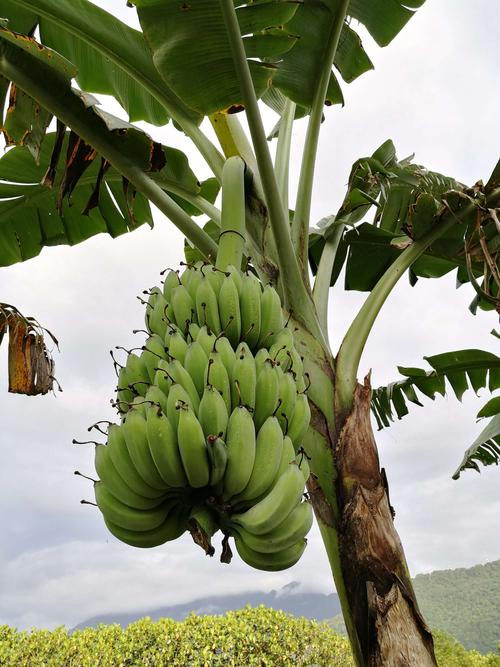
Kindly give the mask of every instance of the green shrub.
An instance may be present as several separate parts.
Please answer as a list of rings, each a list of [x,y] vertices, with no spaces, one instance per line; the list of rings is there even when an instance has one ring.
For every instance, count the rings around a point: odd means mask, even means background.
[[[146,618],[131,624],[125,630],[117,625],[103,625],[70,633],[63,627],[53,631],[37,630],[19,632],[8,626],[0,626],[0,667],[288,667],[354,667],[347,639],[335,633],[328,625],[294,617],[265,607],[249,608],[221,616],[190,616],[181,623],[166,618],[155,623]],[[440,667],[500,667],[500,656],[484,656],[474,651],[468,651],[450,636],[437,632],[435,636],[437,656]]]

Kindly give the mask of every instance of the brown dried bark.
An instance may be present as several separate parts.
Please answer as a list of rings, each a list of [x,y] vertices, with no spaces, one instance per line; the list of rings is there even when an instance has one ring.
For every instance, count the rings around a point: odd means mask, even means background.
[[[338,473],[338,497],[341,517],[339,529],[342,567],[348,597],[364,658],[364,664],[370,667],[400,667],[415,666],[424,667],[436,665],[432,636],[419,610],[402,546],[394,525],[394,513],[389,500],[387,480],[384,471],[380,469],[377,449],[370,421],[371,386],[367,377],[363,386],[358,384],[355,391],[353,407],[344,422],[336,444],[335,456]]]

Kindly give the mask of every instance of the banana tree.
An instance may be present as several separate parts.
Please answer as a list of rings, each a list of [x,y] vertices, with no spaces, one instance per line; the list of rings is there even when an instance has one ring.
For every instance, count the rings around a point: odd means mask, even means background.
[[[4,266],[34,257],[47,245],[78,243],[102,231],[117,237],[151,221],[151,202],[185,235],[188,262],[200,257],[214,262],[219,242],[221,214],[215,203],[226,159],[237,155],[244,160],[245,263],[265,282],[277,288],[310,380],[308,395],[312,419],[304,442],[311,468],[308,489],[330,564],[357,665],[435,665],[432,636],[418,608],[402,546],[394,526],[385,472],[381,470],[369,410],[382,428],[408,412],[408,403],[421,404],[418,392],[430,397],[445,392],[447,380],[459,398],[466,388],[500,387],[500,358],[479,350],[458,351],[428,358],[432,370],[399,368],[405,379],[372,392],[369,375],[357,383],[361,355],[376,318],[399,279],[406,273],[413,285],[419,278],[438,278],[456,269],[458,282],[470,284],[475,294],[472,308],[499,309],[500,163],[487,182],[470,187],[407,160],[398,160],[391,140],[354,164],[341,210],[310,228],[310,214],[315,161],[325,104],[343,103],[339,77],[349,84],[373,66],[351,21],[360,21],[381,48],[390,43],[425,0],[415,0],[212,1],[133,0],[142,30],[135,30],[87,0],[3,0],[0,12],[4,18],[0,32],[0,92],[9,101],[2,128],[8,144],[14,146],[0,161],[0,263]],[[328,293],[344,270],[346,288],[368,292],[338,351],[330,348],[327,321]],[[190,139],[214,175],[200,184],[181,151],[159,144],[132,123],[142,120],[160,126],[171,122]],[[500,429],[498,399],[492,399],[479,415],[492,419],[465,456],[460,469],[499,462]],[[294,120],[308,116],[297,197],[290,210],[288,181]],[[91,93],[112,95],[129,115],[128,123],[102,110]],[[259,100],[280,116],[276,126],[266,138]],[[199,127],[208,116],[221,147],[215,146]],[[251,136],[244,133],[237,112],[245,112]],[[56,132],[47,131],[53,117],[57,119]],[[276,139],[274,162],[268,146]],[[193,219],[203,214],[203,226]]]

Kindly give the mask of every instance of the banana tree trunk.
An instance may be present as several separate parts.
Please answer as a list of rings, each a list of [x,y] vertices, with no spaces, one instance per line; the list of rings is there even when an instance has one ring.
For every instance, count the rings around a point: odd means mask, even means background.
[[[394,525],[394,511],[390,504],[387,480],[384,470],[380,468],[377,448],[370,420],[371,387],[368,376],[363,385],[356,384],[351,411],[346,415],[337,415],[334,407],[335,385],[335,365],[329,354],[297,323],[296,335],[311,382],[308,392],[311,408],[311,426],[306,437],[305,448],[311,459],[312,475],[308,484],[308,490],[320,528],[332,569],[356,663],[360,667],[400,667],[412,665],[436,666],[432,635],[419,610],[401,542]]]

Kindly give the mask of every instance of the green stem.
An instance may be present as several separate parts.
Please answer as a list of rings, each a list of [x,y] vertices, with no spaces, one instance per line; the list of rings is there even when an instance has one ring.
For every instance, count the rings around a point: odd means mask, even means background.
[[[244,161],[238,156],[234,156],[227,159],[222,172],[222,206],[221,229],[216,264],[216,268],[226,271],[230,265],[239,269],[241,265],[243,250],[245,243],[245,187],[244,183],[245,165]]]
[[[151,178],[164,190],[181,198],[198,209],[212,220],[219,226],[221,222],[221,211],[212,203],[200,195],[192,193],[176,183],[161,179],[161,177],[157,179],[155,174],[151,174]]]
[[[276,178],[284,209],[288,212],[289,206],[289,170],[290,154],[293,125],[295,114],[296,104],[287,98],[281,118],[275,160],[275,168]]]
[[[265,133],[239,27],[238,21],[232,0],[219,0],[222,10],[235,66],[240,85],[258,165],[271,224],[276,244],[285,298],[284,306],[292,310],[297,317],[306,322],[309,328],[320,340],[324,340],[316,315],[312,301],[302,277],[291,240],[288,213],[284,209],[278,188]]]
[[[367,339],[375,321],[385,301],[398,281],[406,271],[425,251],[431,244],[457,223],[457,218],[462,218],[468,207],[464,211],[452,216],[438,224],[420,239],[411,243],[391,265],[377,283],[368,296],[349,328],[340,347],[336,362],[336,407],[339,414],[346,414],[351,408],[360,359]]]
[[[48,66],[35,59],[27,52],[4,42],[0,59],[0,71],[8,80],[12,81],[70,128],[101,155],[140,192],[159,208],[205,256],[214,258],[217,251],[217,245],[183,210],[174,200],[170,197],[140,168],[121,152],[119,139],[109,132],[93,110],[84,108],[81,101],[65,81]]]
[[[339,534],[336,529],[325,524],[318,517],[318,525],[325,548],[335,583],[336,589],[341,607],[343,619],[345,623],[353,655],[357,665],[363,665],[363,655],[356,627],[355,627],[351,608],[349,602],[341,565],[340,554]]]
[[[258,167],[253,149],[243,128],[236,114],[226,114],[221,112],[217,112],[209,117],[211,123],[226,158],[236,155],[241,157],[256,176],[258,176]]]
[[[334,20],[331,29],[324,56],[323,65],[315,90],[306,136],[301,167],[294,218],[292,226],[292,238],[294,246],[298,249],[299,259],[304,277],[307,279],[308,273],[308,232],[312,195],[314,173],[322,116],[333,64],[342,30],[347,13],[350,0],[341,0]]]
[[[105,39],[99,40],[99,26],[90,26],[84,22],[80,24],[75,20],[75,14],[62,4],[55,3],[51,0],[15,0],[16,4],[30,10],[63,28],[83,41],[93,47],[141,85],[161,104],[170,116],[193,142],[216,177],[220,181],[222,172],[223,158],[217,149],[193,121],[175,106],[177,100],[180,108],[182,103],[170,89],[167,96],[163,90],[166,86],[160,79],[152,63],[145,64],[142,54],[138,57],[123,58],[123,52],[119,54],[120,49],[114,50],[114,45],[107,34]],[[120,40],[118,32],[115,39]],[[129,51],[132,57],[134,52]]]
[[[339,244],[345,228],[345,224],[337,224],[330,236],[326,241],[319,262],[314,285],[313,292],[314,303],[317,311],[320,324],[325,335],[328,339],[328,300],[333,267]]]

